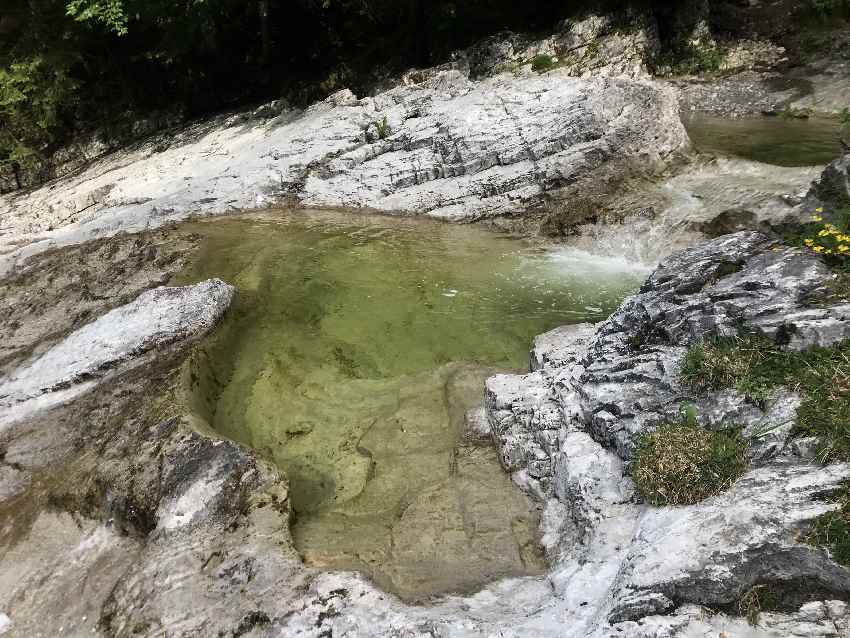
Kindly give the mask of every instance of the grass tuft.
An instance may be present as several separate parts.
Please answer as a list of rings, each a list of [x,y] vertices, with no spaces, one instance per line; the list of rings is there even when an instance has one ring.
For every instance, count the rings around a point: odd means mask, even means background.
[[[640,493],[647,502],[654,505],[683,505],[692,504],[719,493],[728,488],[746,469],[746,444],[737,431],[712,432],[699,427],[689,418],[683,423],[663,425],[654,431],[642,436],[637,447],[632,475]]]
[[[775,596],[771,588],[767,585],[762,584],[754,586],[744,593],[738,602],[738,611],[741,616],[745,617],[751,626],[757,626],[759,622],[761,613],[765,609],[771,609],[776,605]]]
[[[818,437],[821,441],[819,455],[822,462],[838,459],[850,459],[850,340],[828,349],[818,347],[802,353],[781,350],[767,339],[755,336],[716,340],[692,346],[685,356],[680,371],[680,378],[683,383],[700,392],[734,388],[758,404],[762,404],[780,388],[784,387],[802,394],[802,402],[797,414],[797,433]]]
[[[844,488],[831,499],[841,504],[839,509],[827,513],[816,519],[805,541],[811,544],[827,547],[830,551],[835,561],[841,564],[850,566],[850,486]]]

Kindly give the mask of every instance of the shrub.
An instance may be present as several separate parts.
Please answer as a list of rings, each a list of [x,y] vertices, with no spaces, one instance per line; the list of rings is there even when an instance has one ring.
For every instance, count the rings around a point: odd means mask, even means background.
[[[656,64],[656,71],[678,75],[692,75],[704,72],[712,72],[720,70],[723,60],[723,55],[715,47],[697,45],[689,42],[682,42],[662,53]]]
[[[816,14],[822,17],[829,17],[837,14],[841,14],[849,10],[850,10],[850,1],[846,0],[809,0],[810,7]]]
[[[653,432],[642,436],[636,450],[632,475],[640,493],[646,501],[654,505],[683,505],[692,504],[719,493],[728,488],[746,469],[745,453],[746,444],[737,431],[712,432],[690,422],[663,425]]]
[[[533,57],[531,63],[531,69],[536,72],[541,73],[548,71],[555,67],[556,63],[555,59],[552,56],[544,54],[540,54]]]

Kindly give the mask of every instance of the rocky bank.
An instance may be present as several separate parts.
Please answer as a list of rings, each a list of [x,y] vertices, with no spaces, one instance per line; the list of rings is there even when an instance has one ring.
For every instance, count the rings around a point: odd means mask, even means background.
[[[424,606],[408,606],[353,573],[321,573],[303,567],[292,549],[288,531],[288,495],[285,477],[240,447],[218,438],[181,408],[174,362],[221,315],[233,291],[215,280],[185,289],[158,288],[82,327],[3,379],[3,559],[0,563],[0,605],[8,635],[101,635],[406,636],[684,636],[716,634],[758,636],[845,636],[850,628],[850,570],[834,562],[827,550],[803,543],[799,536],[813,519],[837,505],[820,498],[850,477],[848,463],[818,464],[811,441],[792,438],[788,421],[799,399],[787,393],[759,409],[732,391],[697,395],[677,382],[677,370],[687,346],[711,335],[754,329],[792,348],[832,344],[850,336],[850,305],[813,306],[807,301],[831,281],[832,274],[812,253],[785,247],[764,235],[746,230],[686,249],[665,259],[637,293],[601,325],[566,326],[536,338],[529,375],[499,375],[487,381],[484,430],[489,430],[514,481],[545,505],[542,540],[552,564],[547,576],[502,580],[471,596],[448,596]],[[709,428],[741,423],[752,440],[749,471],[725,493],[689,507],[651,507],[640,502],[627,470],[636,436],[675,414],[683,400],[693,403]],[[764,584],[781,593],[775,610],[761,614],[756,628],[740,617],[736,603],[748,589]],[[846,164],[838,161],[826,175],[846,177]]]

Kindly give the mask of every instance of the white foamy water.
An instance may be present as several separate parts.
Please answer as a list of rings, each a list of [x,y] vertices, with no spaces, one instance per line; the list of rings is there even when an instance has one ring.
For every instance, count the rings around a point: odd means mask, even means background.
[[[687,247],[706,238],[698,229],[699,223],[710,221],[723,212],[732,209],[742,209],[753,212],[758,220],[777,219],[792,214],[811,183],[821,171],[820,167],[780,167],[746,160],[722,158],[712,161],[693,165],[683,172],[643,191],[631,193],[624,208],[652,207],[655,216],[636,215],[616,224],[590,224],[579,227],[580,236],[568,238],[565,246],[551,251],[550,257],[565,272],[588,279],[614,275],[645,276],[669,254]]]
[[[652,269],[651,265],[625,255],[607,255],[600,252],[592,252],[571,246],[567,246],[549,251],[548,257],[558,268],[568,272],[575,277],[588,280],[607,279],[613,276],[622,275],[632,276],[647,275]]]

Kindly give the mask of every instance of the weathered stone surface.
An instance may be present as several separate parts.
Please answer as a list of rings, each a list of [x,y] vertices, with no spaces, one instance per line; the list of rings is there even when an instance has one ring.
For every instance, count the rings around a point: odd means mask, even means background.
[[[309,206],[347,206],[425,214],[444,219],[464,221],[525,212],[544,203],[547,196],[569,188],[571,193],[594,180],[655,170],[689,143],[679,119],[675,92],[651,81],[596,77],[576,80],[560,69],[541,76],[528,70],[518,75],[504,73],[475,83],[458,70],[447,69],[417,84],[403,84],[374,97],[359,99],[349,91],[340,92],[302,112],[288,112],[269,121],[230,124],[227,120],[176,136],[168,149],[144,145],[134,151],[115,154],[56,184],[0,200],[4,228],[0,237],[1,268],[8,268],[25,257],[49,248],[125,231],[139,231],[196,213],[210,214],[296,202]],[[387,131],[382,139],[375,126],[386,117]]]
[[[548,368],[560,368],[578,362],[582,355],[583,347],[595,331],[595,326],[591,324],[577,324],[559,327],[541,335],[535,336],[530,355],[530,368],[532,372]]]
[[[202,336],[216,324],[232,300],[234,289],[220,280],[209,280],[193,286],[178,288],[161,287],[142,293],[135,301],[114,310],[74,332],[61,342],[37,358],[13,371],[0,381],[0,425],[6,425],[26,417],[35,409],[41,409],[67,400],[92,387],[95,379],[122,365],[131,365],[141,355],[151,350],[179,341]]]

